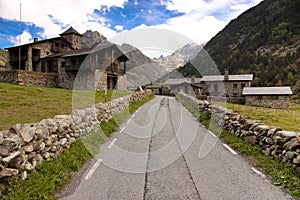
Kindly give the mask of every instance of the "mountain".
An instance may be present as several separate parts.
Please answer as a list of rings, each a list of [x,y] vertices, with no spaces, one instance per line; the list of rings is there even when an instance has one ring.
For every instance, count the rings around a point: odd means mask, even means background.
[[[100,32],[96,31],[87,30],[82,36],[81,42],[82,44],[82,48],[90,48],[99,43],[103,41],[107,40],[107,38],[99,33]]]
[[[220,72],[224,72],[227,68],[231,74],[253,73],[255,78],[253,82],[253,86],[268,86],[295,85],[300,78],[300,16],[299,12],[300,8],[300,0],[265,0],[258,5],[248,10],[232,21],[221,31],[207,43],[204,47],[216,64]],[[187,76],[193,75],[189,73],[191,65],[187,65],[180,69]]]
[[[120,48],[121,49],[123,53],[125,53],[129,60],[126,64],[128,70],[132,69],[134,67],[148,63],[153,63],[154,61],[150,58],[143,54],[140,50],[135,47],[134,47],[129,44],[125,43],[121,45]]]
[[[145,55],[138,49],[128,44],[125,43],[120,46],[121,51],[130,59],[126,62],[127,74],[127,87],[133,88],[142,85],[150,84],[151,82],[155,82],[158,78],[164,74],[162,67],[156,62]]]
[[[194,43],[190,43],[192,44],[187,44],[170,55],[165,57],[161,57],[158,59],[155,60],[163,67],[163,68],[165,72],[169,72],[180,67],[184,65],[191,59],[201,50],[202,46],[198,45]]]

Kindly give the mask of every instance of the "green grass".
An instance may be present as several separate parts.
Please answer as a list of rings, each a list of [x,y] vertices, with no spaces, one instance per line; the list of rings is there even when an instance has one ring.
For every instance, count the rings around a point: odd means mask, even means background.
[[[53,88],[21,86],[0,82],[0,130],[9,129],[13,125],[19,123],[21,124],[26,123],[35,123],[46,118],[51,118],[59,114],[70,114],[73,108],[80,109],[88,107],[95,103],[107,101],[129,94],[129,91],[108,91],[106,99],[104,90],[99,92],[91,91],[76,91],[65,89]],[[71,103],[74,97],[74,105]]]
[[[284,163],[277,160],[269,156],[262,154],[261,147],[257,145],[253,145],[231,134],[227,131],[223,130],[212,122],[211,121],[209,116],[205,112],[200,112],[183,99],[176,97],[181,103],[184,106],[205,126],[218,135],[220,135],[220,138],[226,143],[235,149],[240,153],[244,155],[249,156],[256,166],[257,165],[266,174],[271,177],[274,182],[274,184],[282,188],[288,189],[293,196],[300,199],[300,177],[299,175],[290,163]]]
[[[69,182],[71,173],[78,171],[87,161],[91,159],[92,155],[99,152],[99,145],[105,142],[110,134],[118,130],[118,124],[122,123],[127,117],[139,107],[154,97],[154,95],[143,99],[137,102],[131,102],[129,105],[129,112],[125,110],[115,115],[114,118],[106,122],[101,123],[101,129],[90,134],[88,137],[78,140],[71,145],[70,149],[65,150],[59,157],[49,162],[44,162],[35,169],[30,172],[27,180],[14,179],[8,183],[0,184],[0,188],[6,187],[9,191],[8,196],[2,196],[2,199],[18,200],[37,199],[35,200],[48,199],[55,199],[55,192]]]
[[[250,106],[228,103],[227,103],[226,107],[245,116],[251,117],[251,118],[259,120],[262,120],[263,123],[270,126],[274,126],[282,128],[285,130],[291,131],[300,132],[300,104],[291,103],[289,109],[287,110],[268,108],[256,106]]]

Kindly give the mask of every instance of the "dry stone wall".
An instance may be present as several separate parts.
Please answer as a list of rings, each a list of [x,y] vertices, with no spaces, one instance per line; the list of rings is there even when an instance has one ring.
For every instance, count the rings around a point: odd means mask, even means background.
[[[8,178],[14,175],[19,175],[25,180],[28,171],[34,169],[37,165],[45,160],[51,160],[59,155],[64,149],[68,149],[72,143],[82,136],[86,136],[93,131],[99,129],[101,121],[106,121],[113,117],[113,115],[128,107],[129,102],[139,101],[146,96],[151,95],[151,91],[144,92],[136,92],[130,95],[125,96],[106,103],[100,103],[91,108],[87,108],[82,110],[74,110],[71,115],[58,115],[53,118],[41,120],[39,123],[27,124],[17,124],[13,126],[8,130],[0,131],[0,179]]]
[[[268,126],[264,124],[260,121],[249,118],[233,111],[219,106],[209,104],[209,102],[205,101],[201,101],[192,96],[190,96],[181,92],[178,96],[188,102],[200,111],[208,113],[211,118],[214,122],[224,129],[233,134],[252,144],[259,145],[261,148],[263,153],[283,162],[289,162],[295,167],[296,171],[300,174],[300,133],[286,131],[281,128],[273,126]]]

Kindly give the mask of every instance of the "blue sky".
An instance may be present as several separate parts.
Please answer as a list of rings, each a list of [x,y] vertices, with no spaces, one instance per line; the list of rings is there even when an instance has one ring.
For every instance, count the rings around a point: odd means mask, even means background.
[[[199,44],[206,42],[227,25],[229,21],[233,19],[246,10],[258,4],[261,0],[151,0],[53,0],[0,0],[0,48],[4,48],[17,45],[19,44],[19,36],[21,33],[21,44],[32,42],[34,37],[41,39],[56,37],[70,26],[72,26],[82,34],[87,30],[97,31],[109,38],[113,37],[121,33],[131,30],[149,28],[147,27],[157,28],[175,31],[188,37]],[[20,3],[22,12],[21,16],[22,20],[20,33]]]

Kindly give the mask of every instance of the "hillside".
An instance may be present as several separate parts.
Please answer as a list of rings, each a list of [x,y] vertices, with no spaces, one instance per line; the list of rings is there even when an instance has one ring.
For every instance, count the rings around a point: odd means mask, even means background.
[[[222,72],[227,68],[231,74],[249,73],[253,73],[255,77],[253,84],[256,86],[266,86],[295,85],[300,77],[300,16],[299,12],[300,8],[300,1],[288,0],[265,0],[258,5],[248,10],[242,14],[236,19],[231,21],[228,25],[206,44],[205,48],[215,62],[220,72]],[[186,76],[190,76],[190,66],[186,65],[181,70]]]
[[[106,40],[107,40],[107,38],[99,33],[100,32],[96,31],[87,30],[82,36],[81,42],[82,44],[82,48],[90,48],[97,44]]]

